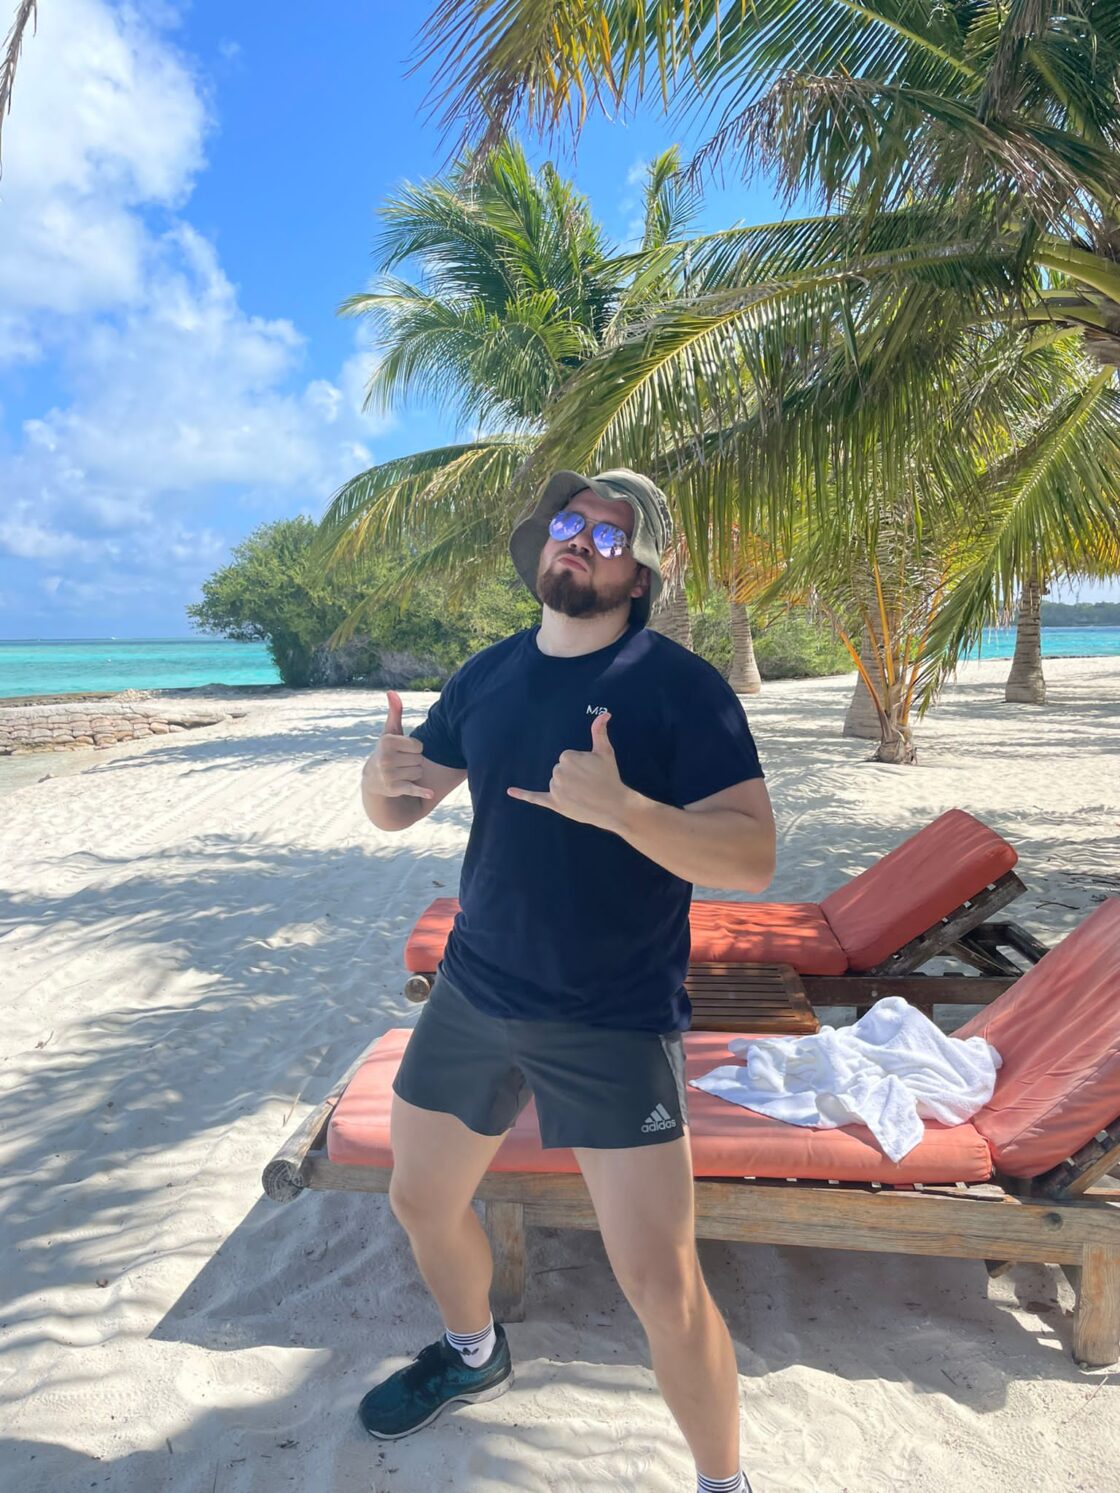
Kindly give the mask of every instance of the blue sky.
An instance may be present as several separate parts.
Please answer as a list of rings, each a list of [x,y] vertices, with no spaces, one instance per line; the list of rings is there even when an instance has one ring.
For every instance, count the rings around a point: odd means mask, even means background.
[[[303,511],[317,516],[340,481],[373,463],[453,436],[450,422],[421,407],[371,419],[359,409],[372,358],[359,324],[336,317],[338,302],[369,283],[377,203],[400,182],[433,174],[445,163],[438,127],[426,117],[427,75],[405,76],[417,29],[429,7],[342,0],[328,7],[148,0],[137,8],[95,0],[42,0],[38,33],[28,38],[5,135],[0,207],[0,638],[188,635],[184,608],[234,545],[261,522]],[[566,143],[553,156],[589,197],[608,234],[623,243],[633,231],[642,163],[681,135],[651,107],[630,120],[589,123],[574,159]],[[704,222],[765,221],[781,211],[768,189],[730,186],[708,191]]]

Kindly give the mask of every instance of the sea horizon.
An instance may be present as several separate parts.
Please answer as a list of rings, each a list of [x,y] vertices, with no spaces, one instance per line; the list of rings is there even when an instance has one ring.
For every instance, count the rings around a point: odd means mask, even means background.
[[[265,643],[189,636],[0,639],[0,699],[43,696],[119,693],[129,689],[156,690],[234,686],[280,686],[281,680]],[[1120,626],[1083,625],[1042,628],[1043,658],[1120,656]],[[980,648],[967,655],[968,659],[1010,659],[1014,648],[1015,628],[988,629]]]

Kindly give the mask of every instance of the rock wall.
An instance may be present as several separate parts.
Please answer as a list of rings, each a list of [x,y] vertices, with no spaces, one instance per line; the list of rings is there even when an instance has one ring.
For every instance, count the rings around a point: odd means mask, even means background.
[[[102,746],[202,727],[245,715],[244,709],[221,709],[209,704],[194,704],[173,699],[152,698],[124,699],[109,698],[79,702],[4,706],[0,701],[0,756],[18,752],[49,751]]]

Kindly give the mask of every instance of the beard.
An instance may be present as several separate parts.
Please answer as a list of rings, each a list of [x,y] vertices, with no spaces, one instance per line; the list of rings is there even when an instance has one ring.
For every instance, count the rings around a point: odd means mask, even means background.
[[[556,563],[563,556],[558,556],[547,568],[542,567],[538,577],[538,592],[543,604],[555,611],[574,618],[598,616],[616,610],[633,599],[630,594],[637,579],[636,573],[627,579],[611,583],[597,583],[593,575]]]

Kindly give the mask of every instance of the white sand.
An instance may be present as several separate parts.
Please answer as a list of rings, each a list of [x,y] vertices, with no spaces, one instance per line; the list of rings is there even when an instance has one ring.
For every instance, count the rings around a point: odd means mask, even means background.
[[[2,800],[4,1056],[0,1144],[4,1182],[1,1485],[18,1493],[177,1489],[202,1493],[496,1490],[692,1492],[691,1459],[655,1389],[642,1338],[592,1234],[531,1232],[528,1321],[511,1327],[518,1386],[494,1404],[451,1413],[418,1437],[381,1449],[359,1430],[353,1413],[361,1392],[434,1336],[438,1323],[383,1198],[312,1194],[281,1208],[260,1196],[260,1168],[371,1035],[417,1015],[400,994],[403,940],[431,897],[454,893],[471,814],[465,786],[413,832],[391,837],[369,827],[358,804],[358,771],[383,719],[384,696],[334,691],[259,702],[241,722],[92,758],[86,770],[19,785]],[[1120,1490],[1120,1373],[1081,1374],[1069,1357],[1071,1291],[1055,1270],[1027,1265],[987,1287],[982,1263],[705,1243],[701,1258],[734,1337],[742,1378],[747,1462],[757,1493]],[[922,765],[914,770],[867,765],[868,746],[838,735],[850,679],[782,683],[748,703],[779,815],[780,868],[770,896],[814,899],[948,806],[971,809],[1016,843],[1029,892],[1014,914],[1050,941],[1075,925],[1101,896],[1120,893],[1120,659],[1049,662],[1051,704],[1044,710],[1001,702],[1006,664],[970,665],[920,733]],[[406,695],[406,723],[418,720],[432,696]]]

